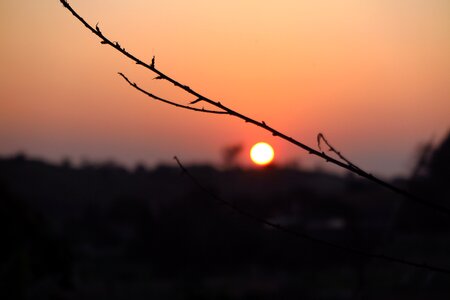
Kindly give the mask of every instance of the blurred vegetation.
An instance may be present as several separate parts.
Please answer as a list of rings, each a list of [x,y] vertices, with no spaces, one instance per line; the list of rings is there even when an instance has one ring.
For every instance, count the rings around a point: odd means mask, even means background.
[[[113,163],[98,164],[86,163],[76,168],[67,160],[59,166],[18,156],[0,160],[0,206],[2,237],[0,299],[147,299],[151,297],[159,299],[296,299],[300,297],[321,299],[447,299],[450,292],[449,278],[444,275],[400,265],[371,260],[324,248],[260,225],[220,205],[192,184],[176,167],[160,166],[150,170],[141,165],[131,172]],[[190,171],[215,193],[260,216],[289,228],[304,231],[316,237],[350,246],[448,267],[450,263],[449,221],[445,217],[403,201],[388,191],[350,176],[341,176],[292,168],[273,167],[260,170],[243,170],[234,165],[221,171],[209,166],[189,166]],[[397,178],[395,183],[407,187],[420,196],[448,205],[450,170],[450,134],[440,145],[424,147],[411,178]],[[238,149],[230,148],[227,156],[233,156]]]

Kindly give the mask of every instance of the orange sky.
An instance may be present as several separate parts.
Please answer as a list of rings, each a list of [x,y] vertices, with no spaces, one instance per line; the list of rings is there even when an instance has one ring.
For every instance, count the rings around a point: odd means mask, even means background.
[[[155,55],[160,69],[203,94],[270,125],[314,147],[317,133],[323,132],[334,145],[367,170],[384,175],[404,173],[411,168],[418,144],[434,139],[437,143],[450,129],[450,2],[446,0],[287,1],[210,1],[202,0],[143,1],[73,1],[72,6],[92,24],[99,22],[103,32],[121,43],[127,50],[148,61]],[[226,116],[213,116],[184,111],[152,102],[128,86],[116,74],[123,71],[134,81],[162,96],[186,103],[188,99],[168,84],[150,80],[152,75],[123,58],[111,48],[104,46],[61,6],[58,0],[27,1],[3,0],[0,4],[0,17],[2,45],[0,49],[0,155],[9,155],[21,151],[33,156],[59,161],[66,156],[77,162],[84,159],[99,161],[113,159],[131,166],[140,160],[150,165],[162,161],[171,161],[174,154],[188,162],[220,162],[222,147],[242,143],[247,152],[253,143],[264,140],[274,144],[278,163],[297,161],[304,165],[318,166],[318,160],[258,129]],[[249,164],[246,155],[242,162]]]

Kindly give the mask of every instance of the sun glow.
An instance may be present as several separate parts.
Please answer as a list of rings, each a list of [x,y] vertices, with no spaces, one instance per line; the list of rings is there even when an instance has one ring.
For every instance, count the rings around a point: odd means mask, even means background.
[[[256,164],[259,165],[266,165],[272,162],[272,161],[274,157],[274,151],[272,147],[268,144],[264,142],[260,142],[258,143],[257,143],[251,148],[250,153],[251,160]]]

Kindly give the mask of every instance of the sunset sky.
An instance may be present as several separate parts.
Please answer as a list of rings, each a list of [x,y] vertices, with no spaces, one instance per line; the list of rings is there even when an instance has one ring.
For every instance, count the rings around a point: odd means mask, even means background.
[[[358,0],[300,1],[244,0],[214,1],[198,0],[130,1],[70,0],[70,4],[92,25],[98,23],[104,34],[147,62],[155,55],[158,68],[204,95],[269,125],[316,148],[316,136],[320,131],[349,158],[368,171],[387,176],[406,173],[412,168],[418,146],[427,141],[439,142],[450,129],[450,0]],[[134,90],[117,75],[119,71],[157,95],[187,104],[191,99],[169,84],[152,79],[154,75],[126,59],[110,47],[103,45],[56,0],[1,0],[0,5],[0,25],[2,44],[0,51],[0,156],[10,156],[20,151],[30,156],[58,162],[69,157],[73,162],[114,160],[130,167],[141,161],[150,166],[163,162],[171,162],[175,154],[186,162],[221,163],[222,148],[242,143],[245,152],[241,159],[243,165],[251,165],[247,153],[254,142],[265,141],[274,145],[277,164],[298,163],[305,166],[317,167],[322,164],[319,160],[257,128],[229,116],[216,116],[186,111],[155,102]]]

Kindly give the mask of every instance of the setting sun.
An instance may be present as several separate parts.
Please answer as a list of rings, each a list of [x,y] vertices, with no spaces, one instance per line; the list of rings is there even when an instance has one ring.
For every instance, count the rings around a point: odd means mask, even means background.
[[[264,142],[258,142],[260,143],[256,143],[251,149],[250,152],[250,156],[253,162],[258,165],[266,165],[273,161],[274,155],[274,151],[272,147],[268,144]]]

